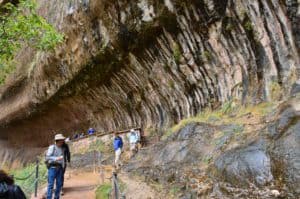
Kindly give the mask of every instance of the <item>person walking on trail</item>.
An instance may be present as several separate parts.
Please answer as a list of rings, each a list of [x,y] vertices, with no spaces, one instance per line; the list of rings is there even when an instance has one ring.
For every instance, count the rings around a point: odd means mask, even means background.
[[[59,199],[63,182],[63,169],[65,164],[64,157],[63,145],[65,140],[65,137],[61,134],[56,134],[55,137],[55,144],[50,146],[49,146],[48,150],[46,154],[46,159],[48,167],[48,180],[47,195],[47,199],[52,199],[53,189],[55,181],[56,183],[55,195],[54,199]]]
[[[8,175],[5,171],[1,170],[0,171],[0,198],[7,199],[26,199],[26,197],[24,193],[20,187],[14,184],[14,182],[13,178]]]
[[[67,163],[70,163],[71,157],[71,155],[69,147],[66,140],[65,140],[62,146],[64,159],[63,175],[62,182],[61,192],[62,196],[64,194],[63,190],[64,184],[64,177],[67,166]]]
[[[137,149],[137,145],[139,141],[139,137],[137,133],[133,128],[132,130],[131,128],[129,137],[130,149],[130,158],[132,158],[135,154],[136,152],[137,154],[138,147]]]
[[[114,142],[113,140],[113,145],[115,152],[115,167],[118,169],[119,168],[121,164],[120,160],[123,146],[123,141],[121,137],[120,137],[118,133],[115,133]]]
[[[88,131],[88,135],[92,135],[95,134],[96,130],[93,128],[89,128]]]

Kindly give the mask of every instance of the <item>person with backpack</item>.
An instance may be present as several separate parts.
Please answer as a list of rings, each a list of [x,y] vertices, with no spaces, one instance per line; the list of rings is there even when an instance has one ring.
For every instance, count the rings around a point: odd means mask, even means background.
[[[129,136],[130,152],[130,158],[132,158],[133,157],[135,153],[137,153],[138,148],[137,145],[139,141],[139,137],[137,132],[133,129],[131,129],[130,132]]]
[[[56,182],[55,196],[54,199],[59,199],[63,182],[63,169],[65,165],[64,154],[63,146],[65,139],[65,137],[61,134],[56,134],[55,137],[55,144],[50,146],[49,147],[46,154],[46,162],[48,170],[48,180],[47,195],[46,199],[52,199],[54,183]]]
[[[61,192],[62,196],[64,194],[63,190],[64,184],[64,177],[67,166],[67,163],[70,163],[71,157],[71,155],[69,147],[66,140],[65,140],[63,145],[62,145],[64,160],[63,175],[62,183]]]
[[[8,175],[5,171],[1,170],[0,171],[0,198],[9,199],[26,199],[26,197],[24,193],[20,187],[14,184],[14,182],[13,178]]]
[[[121,164],[120,159],[122,151],[123,145],[123,141],[121,137],[120,138],[119,133],[115,133],[114,142],[113,140],[113,145],[115,152],[115,167],[118,169],[119,168]]]

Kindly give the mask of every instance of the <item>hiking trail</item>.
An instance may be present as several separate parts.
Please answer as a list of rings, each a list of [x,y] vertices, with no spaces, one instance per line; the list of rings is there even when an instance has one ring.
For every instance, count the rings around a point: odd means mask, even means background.
[[[66,177],[65,182],[63,199],[79,199],[86,198],[84,199],[92,198],[90,199],[95,198],[95,191],[98,185],[100,180],[99,175],[96,174],[98,173],[88,172],[81,172],[77,173],[76,171],[70,171],[70,172],[66,174]]]

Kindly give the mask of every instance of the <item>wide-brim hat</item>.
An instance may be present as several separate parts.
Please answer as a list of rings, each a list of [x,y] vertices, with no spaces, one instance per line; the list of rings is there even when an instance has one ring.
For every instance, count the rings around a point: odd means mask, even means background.
[[[65,140],[66,138],[61,134],[56,134],[55,137],[55,141],[60,140]]]

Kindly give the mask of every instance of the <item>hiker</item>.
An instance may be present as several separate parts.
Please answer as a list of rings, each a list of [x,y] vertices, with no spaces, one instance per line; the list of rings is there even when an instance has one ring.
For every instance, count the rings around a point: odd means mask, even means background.
[[[73,140],[75,140],[79,138],[79,134],[78,133],[74,133],[76,134],[74,135]]]
[[[113,140],[113,145],[115,152],[115,167],[118,169],[120,166],[121,165],[120,158],[122,151],[123,145],[123,141],[121,137],[120,138],[119,133],[115,133],[114,142]]]
[[[94,128],[89,128],[88,131],[88,135],[92,135],[96,132]]]
[[[55,137],[55,144],[50,146],[49,146],[48,150],[46,154],[46,158],[48,170],[48,182],[47,195],[47,199],[52,199],[52,198],[54,183],[56,181],[55,197],[53,198],[58,199],[60,198],[60,196],[63,180],[63,169],[65,166],[64,155],[63,146],[65,139],[65,137],[61,134],[56,134]]]
[[[79,138],[83,138],[84,137],[84,133],[81,133],[79,137]]]
[[[24,193],[20,187],[14,184],[14,181],[12,177],[7,174],[7,173],[2,170],[0,170],[0,198],[9,199],[26,199],[26,197]]]
[[[138,150],[137,146],[139,139],[138,133],[133,129],[131,129],[130,132],[129,136],[130,150],[130,158],[132,158],[137,151]]]
[[[64,177],[67,166],[67,162],[70,163],[71,156],[69,147],[67,143],[67,140],[65,140],[62,146],[63,151],[64,161],[63,174],[62,181],[61,194],[64,195],[63,189],[64,183]]]

